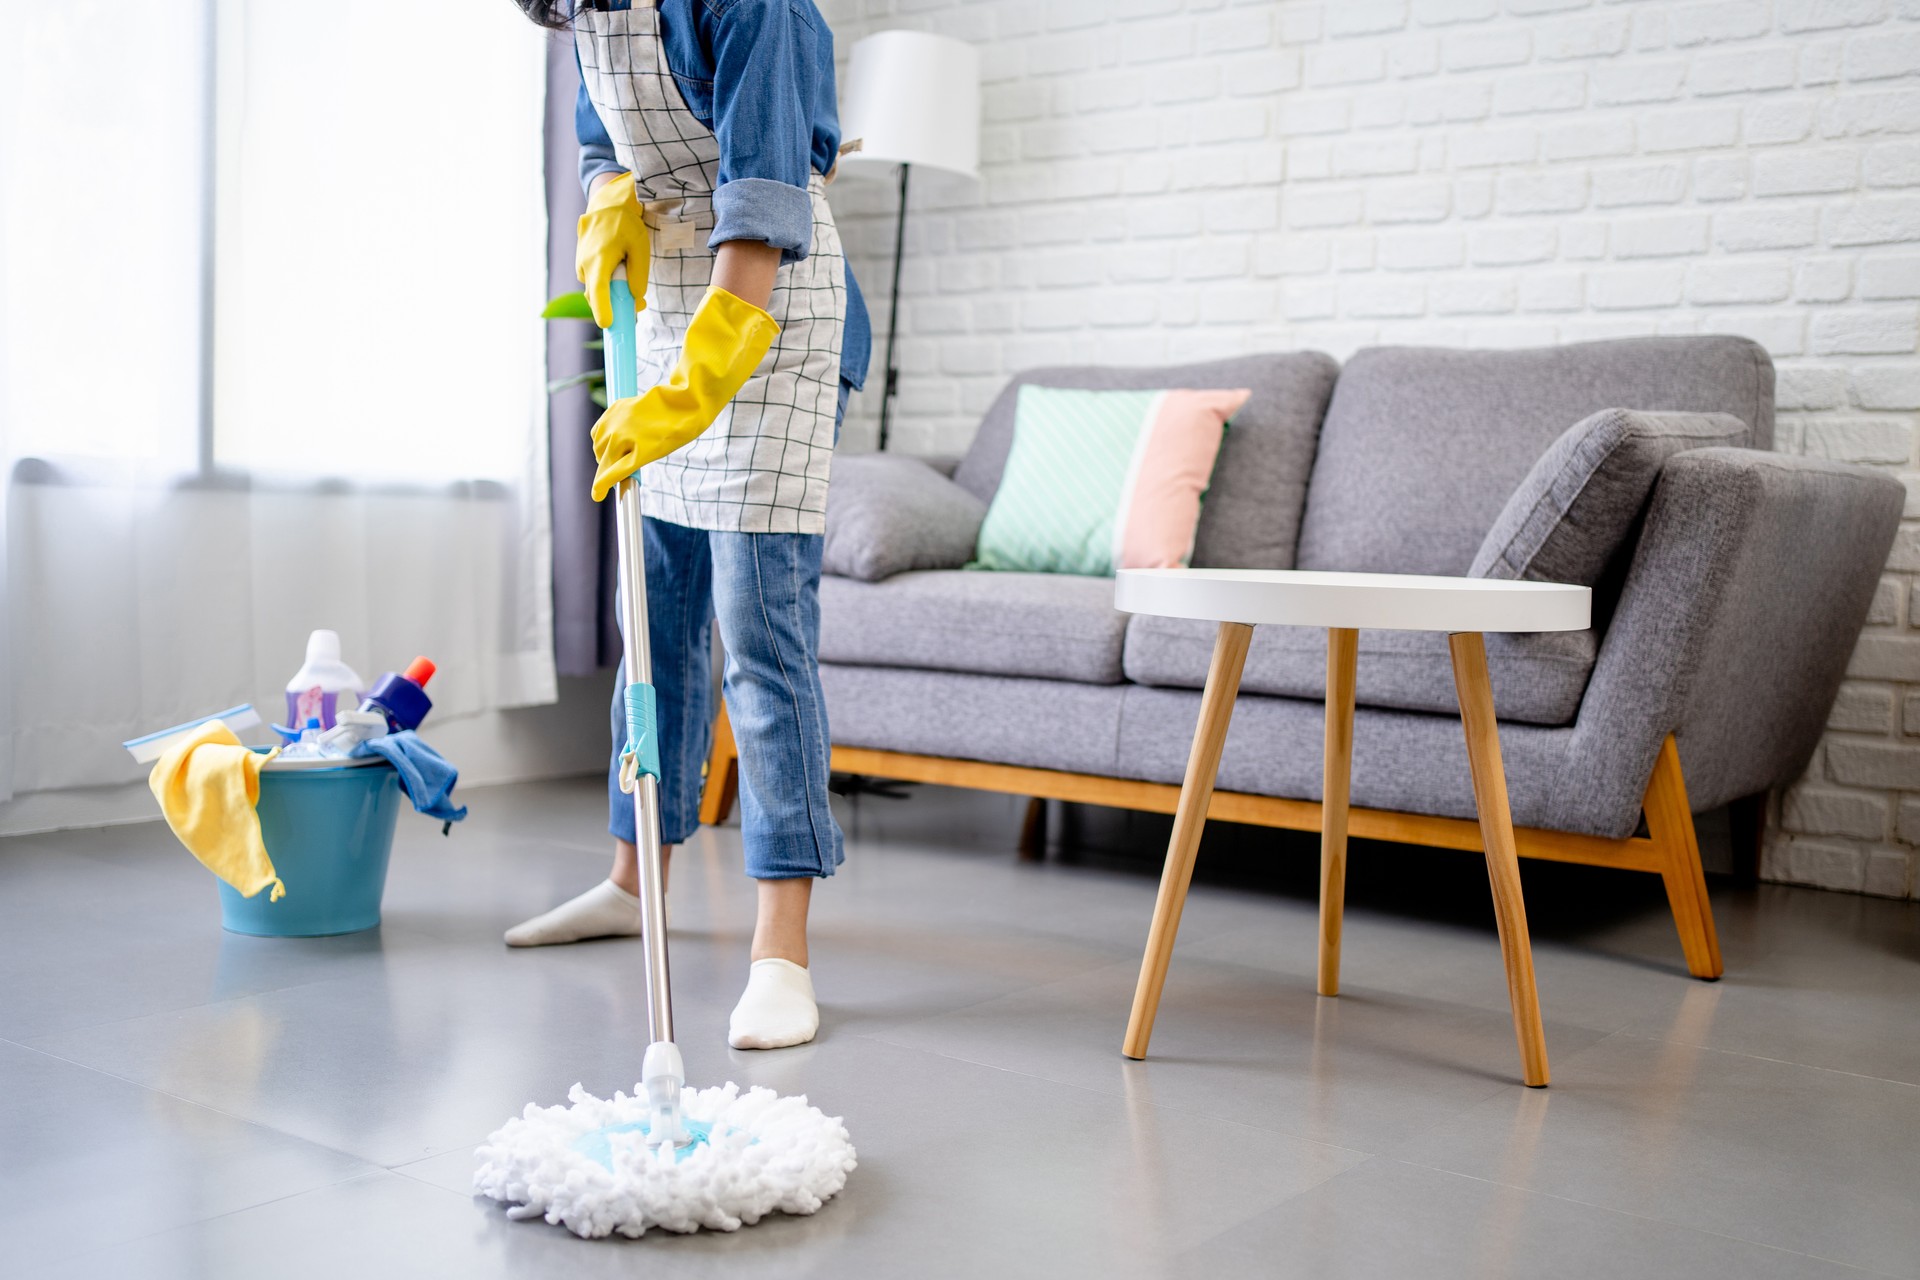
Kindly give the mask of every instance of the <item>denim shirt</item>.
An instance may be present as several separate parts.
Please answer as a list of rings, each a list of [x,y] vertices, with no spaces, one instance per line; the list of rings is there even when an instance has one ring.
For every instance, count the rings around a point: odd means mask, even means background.
[[[690,113],[714,133],[720,151],[713,203],[715,222],[709,247],[733,240],[757,240],[781,249],[783,263],[801,260],[808,253],[813,232],[809,174],[832,169],[839,147],[832,32],[811,0],[660,0],[660,26],[668,67]],[[582,184],[588,188],[599,174],[624,172],[583,84],[574,108]],[[863,385],[871,355],[871,323],[849,263],[846,273],[847,305],[843,334],[842,380],[857,389]],[[629,9],[633,0],[601,0],[607,9]]]

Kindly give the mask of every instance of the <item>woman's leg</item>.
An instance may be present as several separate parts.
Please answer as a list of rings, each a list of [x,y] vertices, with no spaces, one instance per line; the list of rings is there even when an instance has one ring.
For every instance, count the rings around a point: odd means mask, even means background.
[[[755,931],[749,960],[784,959],[805,969],[808,964],[807,926],[813,878],[757,879],[758,898]]]
[[[661,754],[660,787],[663,860],[697,828],[702,771],[711,746],[711,682],[712,568],[706,533],[651,519],[643,520],[648,590],[648,620]],[[641,932],[634,798],[619,785],[620,757],[627,738],[624,706],[625,670],[617,676],[610,714],[612,749],[608,775],[609,829],[616,842],[609,878],[575,898],[508,931],[506,941],[513,946],[547,945],[607,936],[636,936]]]
[[[812,879],[831,875],[844,857],[843,838],[830,809],[827,789],[829,742],[824,701],[818,674],[818,583],[823,540],[819,535],[710,533],[713,561],[713,597],[727,656],[725,691],[740,758],[742,831],[748,874],[758,881],[759,902],[748,987],[731,1019],[730,1040],[736,1047],[770,1048],[810,1041],[819,1021],[809,974],[806,929]]]

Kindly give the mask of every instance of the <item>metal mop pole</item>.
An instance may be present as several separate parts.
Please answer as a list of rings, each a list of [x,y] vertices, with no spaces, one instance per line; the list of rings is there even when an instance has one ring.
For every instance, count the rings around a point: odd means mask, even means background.
[[[647,610],[641,488],[637,474],[619,483],[616,500],[616,533],[626,686],[625,697],[628,740],[621,764],[622,785],[633,794],[646,960],[650,1044],[643,1063],[642,1082],[650,1101],[649,1143],[681,1145],[689,1139],[681,1120],[680,1091],[685,1078],[681,1056],[674,1042],[659,817],[659,766]],[[605,332],[604,352],[609,402],[639,394],[636,307],[622,267],[611,286],[614,325]]]
[[[657,775],[640,768],[633,792],[646,955],[650,1040],[657,1042],[674,1040],[665,921],[664,892]],[[624,619],[624,655],[629,685],[652,688],[645,584],[641,489],[636,479],[621,481],[617,496],[618,579]]]

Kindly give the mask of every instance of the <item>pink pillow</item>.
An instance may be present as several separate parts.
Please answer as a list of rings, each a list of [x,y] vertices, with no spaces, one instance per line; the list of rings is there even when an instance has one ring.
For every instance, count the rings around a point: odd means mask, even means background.
[[[1153,406],[1135,448],[1116,521],[1117,568],[1185,568],[1193,549],[1202,496],[1208,487],[1228,420],[1243,406],[1251,390],[1176,390],[1164,391]]]

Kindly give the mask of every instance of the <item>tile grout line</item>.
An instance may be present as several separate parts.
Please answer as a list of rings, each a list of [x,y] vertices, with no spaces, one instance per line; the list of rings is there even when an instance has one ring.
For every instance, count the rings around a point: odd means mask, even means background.
[[[1241,1119],[1217,1116],[1170,1104],[1149,1102],[1141,1105],[1171,1117],[1188,1117],[1247,1130],[1256,1135],[1284,1137],[1326,1151],[1360,1157],[1346,1168],[1335,1170],[1222,1229],[1222,1233],[1315,1190],[1335,1179],[1385,1157],[1380,1154],[1262,1126]],[[928,1055],[1013,1076],[1019,1079],[1066,1089],[1110,1102],[1128,1103],[1126,1096],[982,1062],[912,1045],[904,1045],[872,1035],[857,1036],[899,1050]],[[1192,1248],[1216,1237],[1208,1236]]]
[[[125,1017],[114,1017],[95,1022],[79,1024],[32,1036],[32,1040],[42,1040],[86,1032],[92,1032],[124,1024],[184,1014],[205,1009],[218,1009],[266,996],[281,994],[355,980],[356,975],[347,974],[269,986],[224,997],[152,1010]],[[27,1041],[6,1040],[11,1043],[56,1057],[60,1056]],[[432,934],[422,933],[410,936],[433,938]],[[74,1061],[76,1065],[88,1065],[62,1057],[62,1061]],[[407,934],[406,926],[401,926],[401,933]]]
[[[138,1243],[315,1192],[373,1176],[378,1173],[394,1171],[359,1156],[219,1109],[14,1040],[0,1037],[0,1044],[22,1050],[132,1087],[276,1136],[339,1155],[367,1167],[361,1170],[288,1193],[188,1221],[106,1242],[96,1249],[86,1249],[58,1255],[58,1259],[80,1259]]]
[[[406,1180],[417,1185],[431,1188],[470,1202],[476,1197],[474,1192],[459,1192],[445,1186],[406,1172],[407,1165],[384,1167],[383,1172]],[[422,1158],[409,1164],[419,1163],[438,1158],[448,1152],[442,1152],[437,1155]]]
[[[1730,1049],[1662,1036],[1644,1034],[1624,1028],[1609,1034],[1654,1043],[1671,1045],[1729,1057],[1736,1057],[1896,1086],[1909,1089],[1920,1089],[1919,1083],[1788,1059]]]
[[[1007,1072],[1021,1078],[1055,1084],[1108,1098],[1124,1096],[1016,1069],[889,1039],[886,1033],[855,1033],[893,1047],[930,1053],[950,1060]],[[920,1019],[906,1025],[911,1026],[943,1019],[1020,995],[1025,995],[1078,981],[1104,968],[1134,967],[1131,960],[1094,968],[1050,982],[1032,984],[1013,992],[994,996]],[[1284,1129],[1271,1128],[1246,1121],[1230,1120],[1260,1133],[1276,1133],[1299,1140],[1367,1155],[1380,1155],[1384,1152],[1370,1152],[1362,1148],[1341,1146]],[[1591,1032],[1599,1038],[1576,1054],[1592,1048],[1619,1032],[1572,1023],[1559,1023],[1561,1027]],[[1490,1082],[1486,1094],[1463,1104],[1462,1110],[1479,1105],[1500,1095],[1509,1085],[1503,1082]],[[1156,1107],[1179,1113],[1214,1118],[1207,1113],[1169,1104],[1151,1103]],[[1216,961],[1207,961],[1225,967],[1246,970],[1254,967]],[[1463,1006],[1490,1015],[1495,1011],[1480,1009],[1476,1006]],[[1255,969],[1263,975],[1271,971]]]
[[[1610,1028],[1594,1026],[1583,1022],[1558,1020],[1549,1022],[1548,1031],[1556,1027],[1589,1032],[1601,1037],[1591,1045],[1575,1051],[1576,1056],[1617,1035],[1659,1043],[1671,1044],[1729,1056],[1746,1058],[1910,1088],[1920,1088],[1920,1083],[1762,1054],[1752,1053],[1635,1031],[1633,1022]],[[1043,990],[1082,978],[1104,967],[1119,967],[1124,961],[1115,961],[1112,965],[1095,967],[1067,977],[1029,985],[1019,991],[991,997],[915,1021],[926,1022],[974,1009],[1014,995]],[[1277,971],[1235,961],[1207,959],[1198,962],[1223,968],[1271,976]],[[1488,1005],[1465,1004],[1458,1007],[1489,1015],[1504,1014],[1508,1011]],[[1676,971],[1676,975],[1690,982],[1697,980]],[[901,1047],[910,1047],[895,1041],[886,1041]]]
[[[925,1054],[948,1061],[1002,1073],[1019,1079],[1061,1088],[1108,1101],[1128,1102],[1126,1095],[1058,1079],[920,1046],[889,1040],[878,1034],[860,1033],[855,1038],[866,1039],[898,1050]],[[1244,1128],[1255,1134],[1284,1137],[1332,1151],[1350,1153],[1369,1160],[1383,1154],[1307,1136],[1283,1129],[1272,1128],[1242,1119],[1221,1116],[1170,1103],[1148,1102],[1143,1104],[1158,1112]],[[1479,1105],[1479,1099],[1468,1106]]]
[[[371,1169],[290,1193],[171,1226],[105,1244],[99,1248],[86,1250],[65,1256],[72,1259],[80,1259],[199,1227],[322,1191],[373,1178],[382,1174],[402,1176],[376,1165]],[[409,1181],[418,1185],[430,1185],[410,1177]]]
[[[208,1104],[33,1045],[0,1039],[0,1044],[7,1044],[58,1062],[182,1104],[284,1139],[338,1155],[367,1166],[369,1172],[387,1168],[381,1162]]]
[[[123,1024],[183,1014],[204,1009],[218,1009],[250,1000],[359,980],[359,975],[349,973],[262,987],[224,997],[152,1010],[123,1017],[110,1017],[97,1022],[82,1023],[35,1035],[26,1040],[0,1036],[0,1043],[11,1043],[56,1057],[60,1056],[30,1042],[97,1030]],[[403,922],[384,920],[377,927],[384,938],[391,932],[402,938],[445,944],[450,939],[427,929],[417,929]]]
[[[1840,1260],[1713,1230],[1695,1225],[1591,1202],[1547,1191],[1431,1165],[1397,1156],[1381,1155],[1380,1159],[1427,1172],[1454,1177],[1548,1199],[1605,1214],[1674,1228],[1713,1238],[1765,1249],[1791,1257],[1799,1257],[1845,1268],[1867,1276],[1884,1276],[1899,1280],[1895,1273],[1884,1272]]]
[[[1502,1187],[1528,1195],[1537,1195],[1601,1212],[1695,1232],[1701,1235],[1767,1249],[1789,1256],[1807,1258],[1872,1276],[1891,1276],[1895,1274],[1862,1267],[1858,1265],[1765,1242],[1712,1230],[1692,1224],[1621,1209],[1551,1192],[1426,1163],[1397,1155],[1383,1153],[1381,1158],[1410,1167]],[[1757,1057],[1635,1034],[1621,1029],[1568,1056],[1577,1058],[1617,1038],[1655,1044],[1672,1044],[1731,1057]],[[1783,1065],[1817,1071],[1829,1070],[1781,1060],[1757,1058]],[[1831,1074],[1882,1082],[1877,1078],[1833,1070]],[[1897,1080],[1883,1083],[1901,1084]]]

